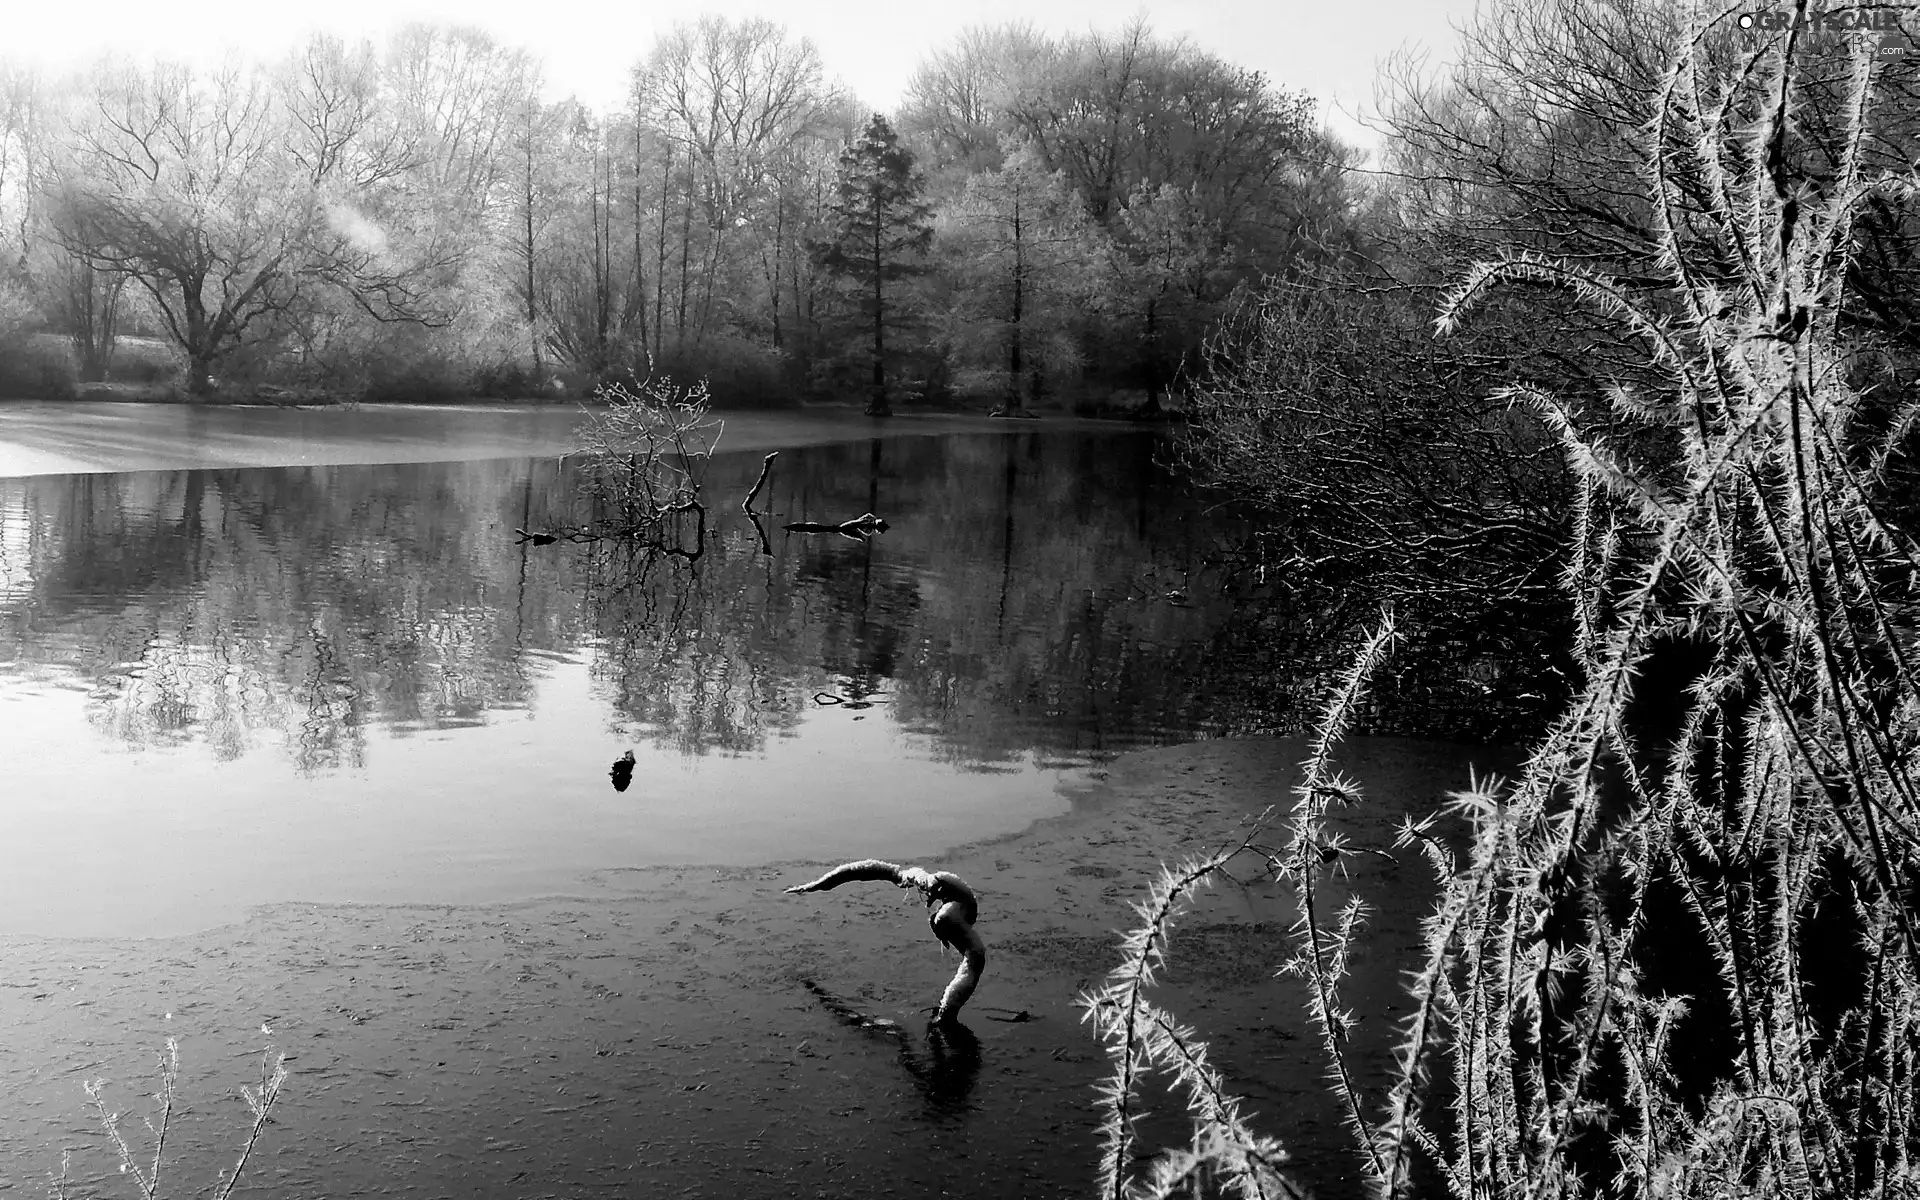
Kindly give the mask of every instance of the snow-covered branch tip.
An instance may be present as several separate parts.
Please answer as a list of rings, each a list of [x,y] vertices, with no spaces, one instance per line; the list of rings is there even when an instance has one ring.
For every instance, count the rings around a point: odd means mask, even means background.
[[[945,990],[935,1014],[935,1022],[953,1022],[976,987],[984,971],[987,956],[984,944],[974,927],[978,912],[976,895],[966,883],[950,872],[933,872],[917,867],[905,867],[875,858],[844,863],[811,882],[786,889],[789,894],[830,890],[848,882],[883,881],[919,890],[929,909],[929,924],[938,941],[962,955],[962,963]]]

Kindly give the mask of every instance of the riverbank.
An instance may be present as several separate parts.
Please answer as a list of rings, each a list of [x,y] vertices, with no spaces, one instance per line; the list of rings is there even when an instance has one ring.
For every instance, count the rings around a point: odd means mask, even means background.
[[[463,461],[489,458],[558,457],[577,450],[582,411],[575,405],[453,404],[292,408],[268,406],[208,406],[94,402],[50,403],[0,403],[0,478],[32,475],[213,468]],[[1017,430],[1113,428],[1114,422],[1063,416],[1016,422],[965,414],[904,414],[881,420],[850,407],[715,413],[724,426],[721,452],[744,452],[890,436]]]
[[[1086,1193],[1095,1159],[1091,1094],[1104,1063],[1072,1003],[1113,964],[1115,936],[1157,865],[1235,838],[1245,816],[1286,797],[1305,746],[1298,738],[1211,741],[1124,755],[1063,814],[1013,838],[960,850],[937,861],[977,889],[990,965],[957,1035],[929,1041],[924,1017],[950,973],[911,894],[875,884],[800,898],[781,891],[818,873],[818,862],[746,868],[640,868],[598,872],[566,896],[496,907],[275,905],[238,924],[174,939],[93,941],[0,936],[0,1088],[9,1099],[0,1152],[11,1180],[43,1178],[72,1147],[79,1179],[111,1173],[111,1151],[83,1113],[83,1080],[109,1078],[108,1103],[125,1111],[152,1088],[152,1056],[168,1035],[181,1038],[185,1103],[168,1151],[197,1186],[228,1161],[247,1114],[236,1094],[268,1044],[288,1053],[292,1079],[248,1176],[277,1195],[843,1195],[1062,1196]],[[1278,888],[1221,883],[1175,931],[1163,1000],[1214,1039],[1215,1055],[1264,1128],[1286,1140],[1322,1200],[1361,1194],[1316,1046],[1291,981],[1273,981],[1293,907]],[[1401,867],[1362,857],[1331,890],[1359,889],[1374,905],[1348,997],[1362,1018],[1352,1042],[1367,1085],[1385,1069],[1400,985],[1435,885],[1411,856]],[[1341,759],[1371,799],[1343,819],[1355,843],[1385,847],[1403,813],[1425,813],[1495,756],[1440,744],[1362,738]],[[850,1026],[836,1013],[849,1007],[895,1027]]]

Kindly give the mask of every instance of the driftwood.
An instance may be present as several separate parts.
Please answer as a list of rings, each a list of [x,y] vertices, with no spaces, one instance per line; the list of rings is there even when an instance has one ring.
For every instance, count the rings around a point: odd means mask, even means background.
[[[776,450],[766,455],[764,459],[760,474],[752,488],[742,503],[742,510],[750,516],[754,514],[753,505],[768,479],[772,465],[780,453]]]
[[[963,961],[944,992],[934,1017],[937,1023],[951,1023],[975,989],[983,973],[987,957],[983,941],[974,928],[979,906],[971,888],[950,872],[932,872],[916,867],[904,867],[880,860],[868,859],[843,864],[810,883],[785,889],[789,894],[830,890],[844,883],[863,881],[886,881],[903,888],[918,888],[929,907],[929,925],[939,942],[961,954]]]
[[[783,529],[790,532],[817,533],[837,533],[845,536],[861,539],[888,530],[888,521],[869,512],[848,521],[837,523],[795,522],[784,525]]]

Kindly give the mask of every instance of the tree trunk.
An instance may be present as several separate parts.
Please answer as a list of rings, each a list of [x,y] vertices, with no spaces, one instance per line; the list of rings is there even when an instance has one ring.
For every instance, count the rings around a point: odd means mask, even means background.
[[[641,97],[636,83],[633,155],[633,308],[642,360],[651,356],[647,324],[648,320],[643,248],[644,217],[641,168],[642,144]]]
[[[775,226],[773,239],[771,269],[768,273],[772,341],[775,351],[783,350],[783,333],[781,321],[780,286],[782,263],[781,256],[784,233],[784,198],[777,195],[775,203]]]
[[[702,342],[711,324],[713,306],[716,288],[717,269],[721,251],[722,228],[709,221],[710,240],[708,260],[703,272],[702,295],[695,341],[697,346]]]
[[[188,394],[196,400],[210,399],[217,388],[212,373],[215,357],[207,348],[190,350],[187,383]]]
[[[1158,345],[1157,312],[1157,299],[1149,300],[1146,311],[1145,344],[1146,355],[1145,370],[1147,385],[1147,400],[1140,415],[1149,417],[1160,415],[1162,386]]]
[[[1024,412],[1024,391],[1022,385],[1022,334],[1024,269],[1021,216],[1017,194],[1014,203],[1012,228],[1014,259],[1010,337],[1008,410],[1015,413]]]
[[[690,282],[690,237],[694,179],[690,164],[684,195],[681,234],[682,239],[676,337],[676,347],[684,349],[686,334],[687,310]]]
[[[530,114],[525,135],[525,149],[523,183],[524,253],[526,308],[534,373],[537,381],[543,371],[538,328],[535,267],[533,169],[533,129]]]
[[[792,309],[801,362],[807,367],[811,368],[815,343],[815,332],[812,320],[812,307],[807,296],[803,294],[803,285],[801,275],[801,263],[804,256],[797,244],[794,251],[787,256],[789,281],[791,286]]]
[[[885,380],[882,233],[884,219],[877,201],[873,215],[874,343],[870,400],[866,411],[868,415],[885,417],[891,415]]]
[[[598,142],[596,152],[600,165],[600,209],[596,237],[599,244],[598,283],[597,301],[599,308],[593,369],[598,381],[611,371],[615,333],[620,316],[616,306],[617,285],[614,273],[614,222],[615,202],[612,146]]]
[[[188,356],[187,389],[189,396],[196,400],[204,400],[211,397],[216,387],[212,372],[216,356],[215,331],[209,323],[197,283],[194,287],[182,286],[183,311],[186,336],[183,344]]]
[[[117,313],[120,297],[126,283],[126,277],[101,270],[84,262],[69,262],[64,312],[68,336],[78,362],[81,382],[100,383],[107,378],[117,335]]]
[[[655,353],[664,353],[664,325],[667,233],[672,162],[672,141],[667,139],[665,146],[657,237],[657,250],[655,280],[654,336],[653,345]]]

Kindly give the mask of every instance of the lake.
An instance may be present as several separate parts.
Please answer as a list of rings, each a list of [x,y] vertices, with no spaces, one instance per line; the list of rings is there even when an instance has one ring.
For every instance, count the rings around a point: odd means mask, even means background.
[[[77,471],[0,479],[0,954],[0,1095],[0,1180],[42,1178],[72,1149],[81,1190],[114,1191],[115,1157],[84,1109],[86,1081],[108,1079],[108,1103],[144,1112],[158,1046],[179,1039],[185,1106],[166,1144],[176,1187],[228,1163],[246,1112],[235,1094],[266,1052],[287,1054],[292,1080],[247,1180],[286,1195],[1083,1195],[1096,1157],[1090,1103],[1104,1066],[1074,1000],[1115,962],[1115,933],[1160,862],[1243,836],[1245,817],[1291,794],[1305,741],[1216,735],[1300,728],[1370,602],[1302,584],[1247,550],[1247,529],[1189,494],[1163,466],[1164,435],[1125,427],[924,420],[733,418],[707,479],[710,520],[691,560],[609,542],[532,545],[515,530],[563,530],[587,512],[568,413],[499,410],[273,414],[149,410],[77,405],[70,427],[39,405],[0,409],[0,469]],[[1175,937],[1161,998],[1211,1033],[1217,1062],[1322,1198],[1358,1197],[1355,1167],[1296,984],[1272,978],[1296,915],[1288,888],[1252,878],[1209,891]],[[1368,858],[1327,883],[1374,905],[1351,991],[1358,1077],[1379,1087],[1391,1062],[1395,1008],[1434,888],[1426,873]],[[990,967],[958,1027],[925,1026],[950,973],[912,896],[875,884],[804,897],[784,893],[834,862],[873,855],[953,869],[978,890]],[[1501,762],[1453,745],[1360,736],[1341,757],[1370,798],[1347,818],[1356,845],[1387,846],[1395,823]],[[782,532],[785,521],[840,521],[869,510],[891,524],[872,539]],[[739,511],[767,445],[781,445],[757,525]],[[1183,1142],[1176,1100],[1148,1092],[1153,1140]],[[632,786],[616,791],[608,769],[631,749]]]
[[[579,462],[555,458],[69,474],[0,480],[0,760],[8,764],[0,848],[0,931],[54,935],[171,935],[240,919],[252,906],[277,902],[476,903],[550,895],[599,868],[672,864],[746,865],[867,855],[910,858],[1017,831],[1067,806],[1062,794],[1122,750],[1217,734],[1228,716],[1217,638],[1228,623],[1213,558],[1220,526],[1158,466],[1151,432],[1000,432],[880,438],[787,449],[761,502],[776,513],[766,545],[737,507],[760,467],[759,454],[723,454],[711,464],[709,540],[699,561],[642,561],[616,544],[532,546],[512,531],[561,527],[581,513]],[[837,521],[870,509],[892,524],[871,540],[781,533],[781,520]],[[607,769],[628,748],[638,759],[631,789],[614,791]]]

